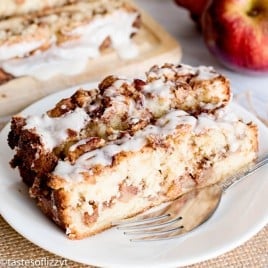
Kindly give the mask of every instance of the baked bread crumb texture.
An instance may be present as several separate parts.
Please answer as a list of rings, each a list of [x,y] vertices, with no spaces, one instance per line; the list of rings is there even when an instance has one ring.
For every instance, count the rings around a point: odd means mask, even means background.
[[[71,96],[58,102],[52,109],[41,115],[22,116],[18,115],[13,117],[8,138],[9,145],[15,152],[10,164],[14,168],[18,167],[22,179],[29,186],[29,193],[43,212],[65,231],[69,239],[81,239],[98,233],[112,226],[112,222],[133,216],[161,203],[175,199],[184,193],[198,187],[203,187],[222,181],[242,168],[250,164],[256,157],[258,149],[258,128],[253,122],[243,122],[230,108],[231,92],[229,80],[210,67],[166,64],[162,66],[153,66],[143,78],[129,79],[109,76],[99,83],[98,88],[88,89],[79,89]]]

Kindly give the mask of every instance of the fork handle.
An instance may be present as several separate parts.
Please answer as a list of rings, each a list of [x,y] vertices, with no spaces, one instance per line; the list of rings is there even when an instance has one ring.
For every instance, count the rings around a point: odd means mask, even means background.
[[[221,184],[222,189],[224,192],[233,185],[238,182],[242,179],[249,175],[253,173],[260,168],[268,163],[268,153],[266,153],[266,154],[258,158],[257,159],[253,165],[246,169],[244,169],[240,172],[231,177]]]

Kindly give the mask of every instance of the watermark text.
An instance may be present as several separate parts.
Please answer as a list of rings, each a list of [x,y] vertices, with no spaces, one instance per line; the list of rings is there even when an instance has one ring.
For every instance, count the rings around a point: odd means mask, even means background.
[[[55,259],[44,257],[39,257],[41,258],[31,259],[1,259],[0,257],[0,267],[25,267],[68,267],[68,260],[64,259]]]

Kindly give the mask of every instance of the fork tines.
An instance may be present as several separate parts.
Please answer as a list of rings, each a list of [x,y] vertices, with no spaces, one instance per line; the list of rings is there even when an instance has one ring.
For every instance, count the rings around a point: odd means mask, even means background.
[[[133,220],[128,221],[128,220],[122,222],[118,224],[117,229],[123,230],[125,235],[135,236],[129,240],[132,241],[149,241],[169,239],[176,237],[181,234],[183,227],[180,223],[183,217],[179,216],[172,219],[170,214],[162,215],[150,218],[144,218]]]

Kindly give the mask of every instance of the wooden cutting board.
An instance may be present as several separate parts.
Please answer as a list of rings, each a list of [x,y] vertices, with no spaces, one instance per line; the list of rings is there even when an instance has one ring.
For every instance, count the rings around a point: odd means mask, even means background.
[[[90,60],[84,73],[74,76],[66,76],[56,77],[47,81],[40,81],[32,77],[23,77],[14,79],[5,84],[0,87],[0,117],[11,115],[17,113],[30,104],[37,100],[54,92],[73,86],[93,81],[97,81],[103,78],[107,75],[111,74],[127,76],[133,76],[137,77],[141,75],[153,65],[157,64],[161,65],[167,62],[177,64],[181,58],[181,48],[178,42],[169,34],[153,19],[145,12],[138,7],[142,14],[142,28],[134,38],[134,40],[139,49],[139,56],[134,59],[128,60],[122,60],[111,50],[107,50],[99,59]]]

